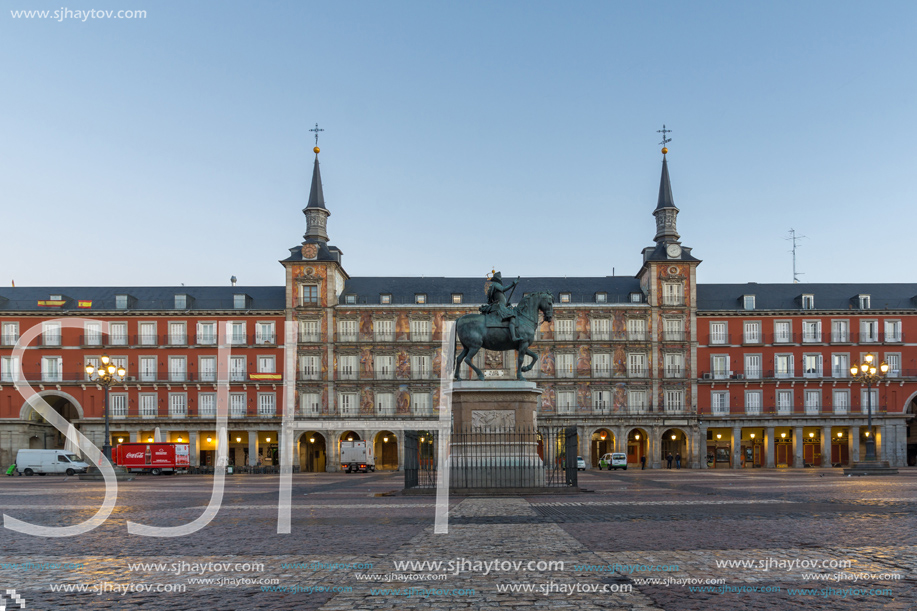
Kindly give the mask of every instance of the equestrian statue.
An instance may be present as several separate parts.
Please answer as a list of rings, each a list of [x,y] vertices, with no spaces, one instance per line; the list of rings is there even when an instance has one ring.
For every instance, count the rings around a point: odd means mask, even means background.
[[[487,304],[479,308],[480,314],[468,314],[459,318],[456,323],[457,336],[463,348],[456,358],[454,379],[460,380],[460,365],[464,360],[476,374],[479,380],[485,380],[484,372],[473,364],[472,359],[482,347],[492,351],[516,350],[517,379],[523,380],[523,372],[531,371],[539,356],[528,347],[534,342],[539,322],[539,310],[543,314],[545,322],[551,322],[553,315],[553,294],[544,291],[525,295],[514,308],[509,300],[519,280],[504,284],[501,272],[494,272],[485,286]],[[522,365],[527,354],[532,360],[526,366]]]

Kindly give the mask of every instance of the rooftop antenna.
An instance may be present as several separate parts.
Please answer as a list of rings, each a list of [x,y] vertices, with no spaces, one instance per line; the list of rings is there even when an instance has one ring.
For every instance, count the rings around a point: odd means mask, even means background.
[[[795,229],[791,228],[789,231],[790,237],[784,239],[792,242],[792,250],[791,248],[793,267],[793,283],[795,284],[800,282],[798,276],[805,274],[796,271],[796,251],[798,244],[801,239],[806,238],[806,236],[800,236],[796,234]]]

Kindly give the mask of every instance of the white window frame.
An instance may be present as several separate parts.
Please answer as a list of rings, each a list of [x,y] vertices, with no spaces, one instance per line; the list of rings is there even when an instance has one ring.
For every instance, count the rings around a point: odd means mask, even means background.
[[[247,296],[244,294],[233,294],[233,309],[246,309],[247,303]]]
[[[743,310],[750,311],[755,310],[755,295],[743,295]]]
[[[128,393],[122,392],[113,392],[109,394],[109,415],[113,418],[126,418],[128,414]]]
[[[187,324],[183,321],[169,321],[168,326],[168,338],[170,346],[182,346],[187,345]]]
[[[61,382],[63,378],[62,356],[46,356],[41,358],[41,364],[42,372],[41,377],[43,382]]]
[[[247,394],[243,392],[234,392],[229,394],[229,417],[243,417],[247,416]]]
[[[230,382],[243,382],[247,380],[247,358],[244,356],[231,356],[229,366]]]
[[[184,382],[188,381],[187,356],[177,356],[171,355],[168,357],[168,361],[169,382]]]
[[[259,392],[257,395],[258,405],[258,417],[271,417],[276,416],[276,394],[271,392]]]
[[[48,321],[42,323],[42,346],[61,346],[62,340],[61,327],[61,323],[57,321]]]
[[[627,355],[627,376],[630,378],[644,378],[649,376],[648,367],[648,361],[646,353],[640,352],[629,352]]]
[[[794,391],[790,389],[777,389],[775,392],[775,407],[777,415],[790,415],[793,411],[793,407]]]
[[[866,294],[859,294],[858,297],[858,305],[860,310],[869,310],[871,307],[871,299],[870,295]]]
[[[432,341],[432,325],[430,319],[414,319],[410,321],[410,326],[411,342],[427,342]]]
[[[169,417],[174,418],[183,418],[187,416],[188,412],[187,392],[170,392],[168,396],[169,404]]]
[[[861,319],[860,324],[860,343],[879,343],[879,325],[877,319]]]
[[[20,336],[19,333],[19,322],[3,322],[0,328],[0,345],[7,346],[14,346],[18,341]]]
[[[685,407],[685,392],[681,389],[665,389],[663,394],[664,398],[664,409],[665,413],[680,413],[684,411]]]
[[[255,340],[257,344],[275,345],[277,342],[275,324],[273,321],[259,321],[255,323],[256,336]]]
[[[685,339],[684,324],[684,319],[678,318],[664,318],[664,339],[668,341],[682,341]]]
[[[12,356],[2,356],[0,359],[0,382],[4,382],[11,383],[20,381],[22,377],[20,373],[19,361],[18,357]]]
[[[867,388],[861,388],[860,397],[861,413],[867,414],[869,410],[868,400],[869,392]],[[879,389],[877,388],[871,388],[872,400],[872,414],[875,416],[879,411],[880,405],[879,400],[880,402]]]
[[[411,410],[413,415],[418,416],[428,416],[432,414],[432,402],[431,393],[427,391],[423,391],[419,392],[411,392]]]
[[[395,379],[395,355],[385,354],[374,356],[374,370],[376,379],[387,380]]]
[[[210,392],[202,392],[198,394],[198,417],[215,417],[217,412],[217,394]]]
[[[561,378],[565,379],[574,377],[575,373],[575,355],[571,352],[561,352],[555,354],[555,374],[556,378]]]
[[[353,319],[341,319],[337,321],[338,335],[338,341],[345,342],[356,342],[358,339],[358,329],[357,320]]]
[[[309,417],[319,416],[321,412],[321,393],[313,391],[305,391],[300,394],[300,413],[302,416]]]
[[[902,328],[902,321],[897,319],[893,320],[884,320],[884,341],[887,343],[899,343],[903,341]]]
[[[679,378],[684,377],[684,353],[668,352],[664,354],[664,376],[667,378]]]
[[[87,346],[102,346],[102,323],[94,321],[86,321],[84,325],[84,340],[83,344]]]
[[[612,395],[610,390],[598,390],[594,389],[592,392],[592,403],[593,413],[604,414],[610,413],[612,405]]]
[[[593,377],[600,378],[606,378],[610,377],[612,370],[612,355],[609,353],[593,353],[591,357],[592,373]]]
[[[113,322],[109,324],[109,344],[115,346],[124,346],[128,345],[128,326],[126,322]]]
[[[722,416],[729,415],[730,411],[729,398],[730,396],[728,391],[718,390],[711,390],[711,414]]]
[[[763,359],[761,354],[744,354],[744,374],[746,379],[756,380],[757,379],[761,379],[763,375]]]
[[[759,415],[762,413],[763,391],[759,390],[745,390],[745,411],[746,415]]]
[[[306,319],[299,321],[299,342],[316,342],[321,341],[320,335],[321,321],[317,319]]]
[[[554,320],[554,338],[558,341],[572,341],[575,336],[575,320],[571,318],[560,318]]]
[[[395,342],[395,320],[387,318],[373,320],[373,325],[374,341],[379,342]]]
[[[801,297],[801,308],[804,310],[811,310],[815,309],[814,298],[814,294],[802,294]]]
[[[745,344],[758,344],[763,343],[762,325],[761,321],[743,321],[743,339]]]
[[[901,353],[885,353],[885,361],[889,366],[888,377],[901,377],[901,361],[902,357]]]
[[[156,321],[138,321],[138,345],[145,346],[154,346],[158,345],[157,325]]]
[[[850,357],[849,353],[832,353],[831,357],[832,371],[832,377],[837,378],[848,378],[850,374]],[[844,365],[842,367],[838,361],[843,361]]]
[[[395,408],[394,393],[388,392],[377,392],[374,397],[375,401],[374,400],[377,416],[393,416],[395,413]]]
[[[849,343],[850,337],[849,320],[845,319],[835,319],[831,321],[831,339],[832,343]]]
[[[682,283],[678,282],[664,282],[662,285],[663,298],[661,303],[665,306],[680,306],[685,304],[684,293],[684,287]]]
[[[628,412],[634,414],[641,414],[646,413],[648,408],[647,397],[647,391],[644,389],[627,389],[627,404]]]
[[[304,355],[299,355],[299,378],[302,380],[320,380],[322,375],[321,368],[321,360],[320,355],[306,354]]]
[[[790,353],[779,353],[774,355],[774,377],[778,379],[786,379],[795,377],[794,355]],[[782,367],[785,363],[786,367]],[[785,371],[780,370],[785,369]]]
[[[216,322],[197,322],[196,329],[195,343],[198,345],[216,345],[218,341],[218,330]]]
[[[247,345],[247,323],[244,321],[232,321],[230,324],[230,336],[229,340],[231,345]]]
[[[834,389],[832,392],[832,399],[833,413],[836,415],[842,415],[851,413],[850,398],[850,393],[849,389]]]
[[[353,416],[359,414],[359,394],[355,392],[338,392],[338,411],[341,416]]]
[[[357,355],[339,355],[338,360],[338,379],[343,380],[354,380],[358,379],[359,373],[359,359]]]
[[[728,325],[726,321],[710,321],[710,345],[729,345]]]
[[[258,355],[256,361],[257,373],[276,373],[276,356],[272,355]]]
[[[647,341],[648,329],[647,320],[644,318],[628,318],[626,324],[628,341]]]
[[[556,394],[557,400],[557,414],[571,414],[575,412],[576,404],[576,394],[574,390],[558,390]]]
[[[822,335],[821,320],[803,320],[802,323],[803,335],[802,339],[803,343],[819,343],[822,339]]]
[[[804,409],[806,415],[817,415],[821,412],[822,394],[821,390],[806,389],[804,392]]]
[[[726,354],[713,354],[711,357],[711,369],[712,379],[719,380],[727,379],[731,376],[730,363],[730,355]]]
[[[611,340],[611,320],[608,318],[592,318],[590,322],[591,330],[591,338],[595,341],[607,341]]]
[[[430,379],[432,376],[432,359],[430,355],[411,355],[410,359],[411,373],[411,379]]]
[[[156,393],[140,393],[138,396],[138,415],[141,417],[158,417],[159,413],[158,396]]]
[[[153,355],[143,355],[138,357],[138,379],[142,382],[157,382],[158,361],[158,357]],[[150,363],[152,363],[152,367],[149,367]]]
[[[802,361],[803,378],[818,378],[823,376],[823,355],[819,353],[804,353]]]

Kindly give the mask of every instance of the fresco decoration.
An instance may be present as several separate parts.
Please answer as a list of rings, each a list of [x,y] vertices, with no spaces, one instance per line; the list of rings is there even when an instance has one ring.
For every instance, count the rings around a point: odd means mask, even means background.
[[[374,395],[372,386],[364,386],[361,391],[360,400],[360,413],[363,415],[370,415],[374,414]]]
[[[432,337],[434,341],[440,341],[442,337],[442,332],[444,328],[444,311],[438,311],[434,313],[431,325]]]
[[[370,348],[362,348],[360,355],[360,377],[366,379],[371,379],[374,377],[373,364],[373,350]]]
[[[312,283],[317,283],[319,286],[319,304],[322,308],[328,306],[325,289],[327,276],[327,269],[323,266],[292,266],[292,296],[293,304],[299,304],[302,280]]]
[[[410,320],[407,313],[398,313],[395,324],[396,340],[399,341],[405,341],[409,340],[410,332]]]
[[[338,356],[337,352],[335,352],[332,363],[333,368],[334,372],[333,375],[333,379],[337,379],[339,371],[338,360]],[[327,352],[323,356],[323,364],[327,356]]]
[[[329,412],[329,392],[328,388],[323,388],[321,394],[321,398],[320,413],[326,416]]]
[[[399,385],[395,398],[396,404],[396,414],[405,415],[409,415],[411,412],[411,397],[407,385]]]
[[[591,325],[588,313],[585,311],[580,311],[576,313],[575,324],[576,338],[579,340],[588,340],[590,337],[590,329]]]
[[[321,367],[322,377],[327,380],[328,366],[328,350],[321,350]]]
[[[553,413],[555,410],[555,392],[553,384],[547,384],[543,386],[542,403],[542,412],[547,413]]]
[[[616,377],[621,377],[626,376],[626,355],[625,348],[619,345],[614,347],[612,368],[613,366],[613,375]]]
[[[550,322],[542,321],[540,328],[541,338],[545,340],[553,340],[554,336],[554,324],[553,320]]]
[[[437,378],[441,376],[442,364],[442,348],[436,348],[433,353],[432,360],[432,369],[433,375]]]
[[[623,311],[615,311],[612,323],[612,332],[614,340],[622,340],[626,338],[626,319]]]
[[[555,356],[553,350],[546,348],[541,351],[539,369],[540,367],[540,375],[546,377],[555,377]]]
[[[371,312],[362,312],[359,321],[359,336],[361,341],[372,341],[373,337],[373,321]]]
[[[590,383],[582,383],[577,386],[576,389],[577,412],[591,412],[592,408],[592,401]]]
[[[582,344],[578,346],[576,358],[576,368],[578,376],[591,376],[591,351],[589,346],[585,344]]]
[[[623,383],[619,383],[615,385],[613,396],[613,412],[622,412],[626,411],[627,405],[627,385]]]
[[[406,351],[402,350],[396,354],[396,366],[395,373],[397,378],[402,379],[410,379],[410,358]]]

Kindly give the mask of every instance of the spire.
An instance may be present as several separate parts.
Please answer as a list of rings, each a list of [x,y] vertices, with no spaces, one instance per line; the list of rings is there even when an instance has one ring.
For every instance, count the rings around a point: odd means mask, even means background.
[[[315,146],[315,159],[311,187],[307,208],[315,208],[326,209],[323,195],[319,161],[318,156],[319,149]]]
[[[656,210],[660,210],[666,208],[675,208],[669,174],[667,166],[666,157],[664,153],[660,184]]]
[[[315,129],[309,131],[315,132],[316,140],[316,145],[313,150],[315,154],[315,158],[310,193],[307,207],[303,209],[307,227],[304,237],[306,241],[316,241],[327,242],[329,238],[326,231],[327,218],[331,213],[326,209],[324,201],[318,156],[320,150],[317,144],[319,131],[324,131],[316,125]]]
[[[666,145],[671,139],[665,137],[665,133],[670,131],[663,126],[663,140],[662,145],[663,161],[657,205],[653,213],[656,218],[657,231],[654,241],[658,243],[667,244],[677,242],[680,238],[676,228],[676,219],[679,211],[674,202],[667,164],[667,159],[666,155],[668,151]]]

